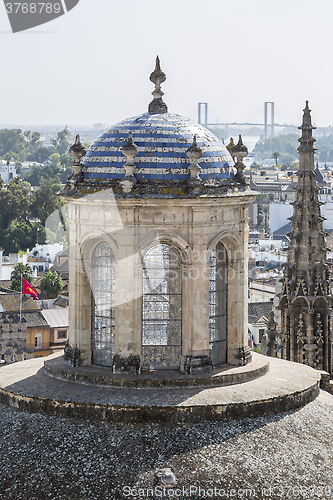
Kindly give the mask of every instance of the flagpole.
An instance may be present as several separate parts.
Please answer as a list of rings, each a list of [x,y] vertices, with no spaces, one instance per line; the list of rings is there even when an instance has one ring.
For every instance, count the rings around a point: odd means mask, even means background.
[[[23,287],[23,274],[21,270],[21,287],[20,304],[20,323],[21,323],[22,307],[22,303]]]

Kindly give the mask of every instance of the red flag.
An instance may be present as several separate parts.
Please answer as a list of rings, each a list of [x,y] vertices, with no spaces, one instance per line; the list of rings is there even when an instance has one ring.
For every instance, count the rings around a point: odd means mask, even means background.
[[[29,294],[33,296],[34,300],[36,300],[38,299],[38,295],[37,291],[33,288],[25,278],[23,278],[22,293],[25,294]]]

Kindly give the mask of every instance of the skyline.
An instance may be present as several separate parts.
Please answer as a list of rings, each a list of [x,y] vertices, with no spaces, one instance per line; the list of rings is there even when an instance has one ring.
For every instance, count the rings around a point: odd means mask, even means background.
[[[333,77],[333,68],[327,64],[327,54],[331,46],[330,27],[333,11],[333,6],[329,0],[318,0],[315,10],[310,0],[293,0],[292,4],[284,0],[235,0],[231,4],[224,0],[207,0],[204,9],[198,0],[178,2],[171,0],[157,11],[155,2],[151,0],[112,2],[108,0],[96,0],[93,5],[87,0],[80,0],[76,8],[65,15],[41,27],[16,34],[11,33],[8,19],[3,4],[0,10],[0,42],[3,48],[2,102],[1,123],[44,124],[55,125],[61,123],[88,125],[100,122],[111,125],[125,118],[143,113],[147,110],[153,88],[148,76],[154,68],[156,54],[160,56],[162,68],[168,79],[163,85],[164,99],[171,112],[197,119],[197,102],[208,102],[209,122],[251,122],[263,119],[264,101],[275,101],[276,122],[300,125],[305,100],[309,100],[315,126],[328,126],[333,124],[333,105],[330,99]]]

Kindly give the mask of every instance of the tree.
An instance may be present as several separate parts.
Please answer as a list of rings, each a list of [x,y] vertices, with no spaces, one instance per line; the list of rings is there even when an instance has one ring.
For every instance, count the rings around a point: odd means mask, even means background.
[[[36,231],[33,226],[29,221],[21,220],[20,221],[11,223],[7,229],[0,231],[1,244],[6,254],[11,253],[16,253],[20,251],[20,250],[25,251],[28,249],[33,247],[36,241]]]
[[[25,138],[22,134],[20,129],[2,129],[0,132],[0,156],[4,156],[7,152],[16,159],[24,159],[24,151],[27,145],[27,142]]]
[[[22,171],[22,162],[18,161],[15,162],[15,167],[16,173],[18,177],[21,175]]]
[[[53,186],[58,183],[53,181],[55,180],[49,179],[44,181],[40,189],[38,189],[33,193],[30,208],[31,215],[35,218],[40,220],[43,226],[46,220],[49,215],[60,208],[63,204],[53,193],[54,191]]]
[[[46,294],[47,298],[56,298],[59,293],[63,288],[63,283],[61,278],[57,272],[55,271],[48,271],[47,274],[46,272],[40,282],[40,288],[42,292]]]
[[[272,157],[275,159],[276,165],[277,167],[278,163],[278,159],[280,158],[280,153],[276,151],[272,153]]]
[[[4,229],[8,228],[11,222],[15,220],[28,220],[29,216],[29,197],[30,199],[29,185],[18,178],[15,178],[11,180],[6,189],[0,190],[0,229]]]
[[[67,152],[70,146],[70,144],[67,139],[67,133],[66,129],[65,129],[57,133],[57,138],[52,141],[53,146],[54,146],[59,154],[62,155]]]
[[[19,263],[15,265],[11,274],[11,284],[10,289],[18,291],[22,291],[21,287],[22,285],[22,278],[25,278],[31,285],[33,282],[33,277],[32,279],[33,271],[29,264],[28,264]]]
[[[252,170],[260,170],[263,166],[263,165],[254,161],[254,162],[251,163],[250,168]]]
[[[61,155],[60,157],[59,153],[53,153],[53,154],[49,156],[49,160],[51,163],[53,167],[60,167],[60,161]]]
[[[67,153],[65,153],[60,156],[60,162],[63,168],[68,168],[72,165],[73,161],[73,158]]]

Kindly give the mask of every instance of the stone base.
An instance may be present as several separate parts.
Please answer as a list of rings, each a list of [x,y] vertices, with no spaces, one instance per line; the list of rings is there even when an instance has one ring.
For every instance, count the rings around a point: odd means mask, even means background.
[[[67,340],[66,345],[64,351],[64,360],[66,364],[68,364],[73,367],[77,367],[80,366],[80,358],[82,353],[83,352],[79,350],[77,346],[75,348],[69,345],[69,343]]]
[[[196,374],[205,373],[213,371],[213,365],[211,357],[207,355],[202,356],[185,356],[182,364],[181,365],[181,372],[188,374]]]
[[[252,352],[250,348],[251,347],[246,346],[239,349],[239,357],[242,366],[247,364],[251,362],[252,360]]]
[[[131,355],[127,357],[123,357],[119,355],[115,355],[113,359],[113,373],[119,374],[123,373],[138,374],[140,371],[140,358],[137,354],[137,356]]]
[[[274,358],[267,358],[253,352],[253,361],[249,365],[237,368],[225,367],[207,374],[196,375],[178,374],[176,380],[169,380],[170,371],[157,391],[150,382],[160,376],[160,372],[147,375],[113,375],[108,368],[66,368],[61,358],[54,355],[47,360],[39,358],[2,367],[0,371],[0,402],[20,410],[42,413],[50,415],[96,421],[133,424],[154,423],[181,424],[242,418],[294,410],[310,402],[319,394],[321,373],[305,365]],[[107,374],[111,378],[119,380],[119,387],[111,387],[105,386]],[[55,378],[63,378],[67,373],[68,379],[55,381]],[[137,384],[144,377],[145,386]],[[123,383],[128,379],[130,385]],[[44,364],[46,372],[42,370]],[[167,386],[171,382],[173,387]]]

